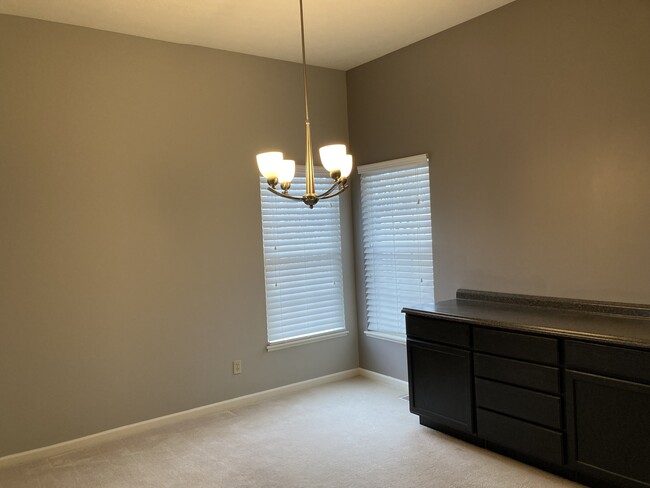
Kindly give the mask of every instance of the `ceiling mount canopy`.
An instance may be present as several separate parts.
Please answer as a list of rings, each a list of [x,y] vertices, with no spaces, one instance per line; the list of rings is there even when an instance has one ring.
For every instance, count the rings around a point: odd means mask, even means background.
[[[295,160],[285,160],[282,152],[273,151],[257,154],[257,160],[258,168],[267,181],[269,191],[281,197],[303,202],[311,208],[321,200],[335,197],[348,188],[347,180],[352,170],[352,156],[347,153],[346,145],[337,144],[321,147],[319,151],[322,164],[329,173],[333,181],[332,185],[325,191],[318,194],[315,189],[313,155],[310,126],[308,102],[307,70],[305,50],[303,3],[299,0],[300,6],[301,39],[305,112],[306,155],[305,160],[306,192],[301,196],[290,195],[289,191],[295,172]],[[281,190],[276,189],[279,183]]]

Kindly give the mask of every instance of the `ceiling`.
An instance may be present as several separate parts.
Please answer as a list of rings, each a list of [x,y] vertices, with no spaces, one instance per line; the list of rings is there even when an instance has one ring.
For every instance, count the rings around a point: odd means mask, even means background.
[[[299,0],[0,0],[0,13],[46,20],[178,43],[202,46],[290,61],[301,62]],[[305,32],[308,64],[346,70],[367,62],[506,4],[514,0],[304,0]]]

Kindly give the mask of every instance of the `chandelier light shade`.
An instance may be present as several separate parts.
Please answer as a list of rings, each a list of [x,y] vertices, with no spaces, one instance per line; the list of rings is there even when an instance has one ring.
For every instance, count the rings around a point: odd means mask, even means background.
[[[332,198],[340,194],[348,188],[348,178],[352,170],[352,156],[347,153],[346,145],[336,144],[322,147],[319,151],[322,165],[329,173],[333,181],[332,185],[325,191],[319,194],[315,192],[313,153],[312,148],[308,104],[307,71],[305,52],[303,8],[302,0],[299,0],[300,6],[301,35],[305,114],[306,153],[305,162],[306,190],[305,194],[301,196],[290,195],[289,190],[295,174],[295,160],[285,160],[282,152],[266,152],[257,155],[257,163],[260,172],[267,181],[269,191],[281,197],[303,202],[311,208],[322,199]]]

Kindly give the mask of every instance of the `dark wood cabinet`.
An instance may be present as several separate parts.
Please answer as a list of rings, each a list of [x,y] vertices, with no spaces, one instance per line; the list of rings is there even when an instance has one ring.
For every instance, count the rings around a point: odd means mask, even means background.
[[[561,430],[563,425],[562,418],[562,404],[560,396],[543,393],[506,384],[476,377],[475,381],[476,403],[478,407],[498,412],[552,429]]]
[[[536,460],[561,465],[564,459],[563,436],[561,432],[543,427],[535,424],[502,414],[478,407],[477,412],[478,436],[488,442],[486,447],[494,446],[511,450],[515,453],[524,455]]]
[[[504,356],[510,358],[523,360],[529,362],[553,365],[557,365],[559,361],[558,339],[536,335],[505,331],[481,327],[473,327],[474,350],[499,356]]]
[[[473,330],[474,367],[477,413],[477,435],[491,447],[507,449],[543,463],[562,465],[565,458],[564,439],[560,390],[559,344],[557,339],[535,335],[510,332],[475,326]]]
[[[456,322],[443,318],[418,316],[407,312],[407,352],[411,411],[420,416],[421,423],[592,486],[640,488],[650,486],[650,349],[608,345],[584,339],[580,340],[521,330],[505,330],[463,319]]]
[[[650,387],[647,374],[650,363],[650,352],[616,347],[611,347],[575,341],[567,341],[567,363],[571,368],[565,372],[566,406],[569,464],[586,480],[604,480],[615,486],[637,488],[650,486]],[[584,372],[597,370],[598,374]],[[618,357],[620,361],[611,361]]]
[[[515,360],[479,353],[474,353],[474,366],[476,376],[506,383],[520,386],[544,392],[556,394],[560,392],[560,379],[559,368],[519,360]]]
[[[409,397],[411,412],[425,417],[431,421],[465,433],[474,433],[472,391],[471,352],[462,349],[448,346],[409,339],[407,345],[409,364],[409,371],[413,372],[409,379]]]
[[[473,405],[473,379],[471,366],[470,337],[470,326],[443,320],[437,320],[414,316],[407,316],[406,323],[408,338],[407,342],[409,381],[409,398],[411,412],[417,414],[430,425],[447,428],[462,433],[471,434],[475,432]]]

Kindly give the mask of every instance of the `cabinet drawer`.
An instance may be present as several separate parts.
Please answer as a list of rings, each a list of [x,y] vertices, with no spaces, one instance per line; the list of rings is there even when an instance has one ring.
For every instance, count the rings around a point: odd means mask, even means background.
[[[567,368],[615,376],[641,382],[650,383],[650,351],[647,351],[568,340],[565,343],[565,360]]]
[[[477,406],[485,408],[552,428],[558,429],[562,428],[560,397],[537,392],[484,379],[476,378],[475,382],[476,402]]]
[[[564,462],[563,443],[563,438],[561,433],[479,408],[477,408],[477,427],[478,435],[488,441],[505,448],[511,449],[538,459],[560,465]]]
[[[457,322],[422,317],[411,315],[406,315],[406,333],[409,338],[415,338],[464,347],[470,347],[470,326],[466,324]]]
[[[559,369],[554,367],[546,366],[481,354],[475,352],[474,357],[474,369],[475,375],[480,377],[499,381],[515,385],[521,386],[548,393],[559,393],[560,389],[560,380]]]
[[[559,363],[558,343],[557,339],[526,334],[509,332],[479,327],[474,327],[474,348],[478,351],[491,353],[516,359],[523,359],[530,361],[554,365]]]

